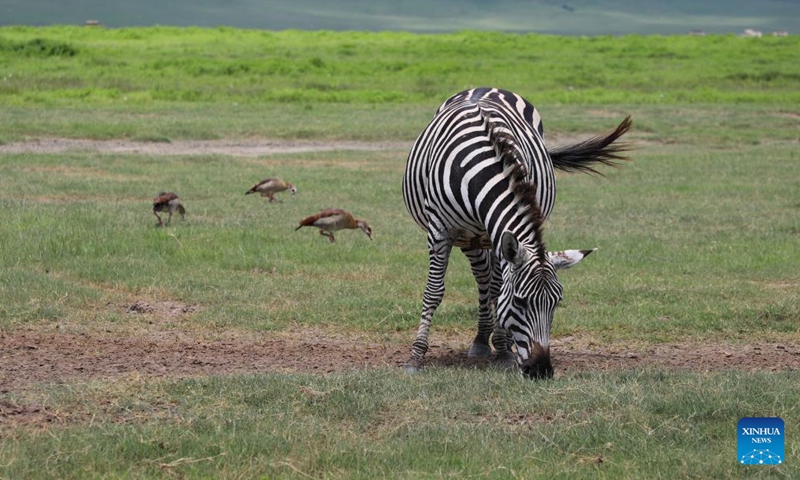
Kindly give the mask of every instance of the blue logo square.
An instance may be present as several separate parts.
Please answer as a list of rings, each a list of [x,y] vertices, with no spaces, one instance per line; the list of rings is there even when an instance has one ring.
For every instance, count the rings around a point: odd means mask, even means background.
[[[746,417],[740,419],[737,426],[738,445],[738,460],[740,464],[751,465],[779,465],[785,461],[785,435],[784,422],[781,418],[773,417]]]

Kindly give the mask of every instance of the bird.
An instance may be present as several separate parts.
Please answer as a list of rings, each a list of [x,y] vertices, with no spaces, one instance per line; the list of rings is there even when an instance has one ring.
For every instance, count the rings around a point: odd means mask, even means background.
[[[286,182],[276,176],[275,178],[268,178],[261,181],[256,184],[245,193],[245,195],[253,193],[259,193],[263,197],[268,197],[271,204],[275,199],[274,194],[282,191],[289,190],[292,196],[296,195],[297,190],[294,184]]]
[[[344,229],[353,229],[360,228],[372,241],[373,237],[372,229],[366,221],[360,219],[356,219],[350,212],[337,208],[329,208],[301,220],[295,230],[299,230],[301,227],[310,226],[317,227],[320,229],[319,233],[324,236],[327,236],[331,244],[335,242],[334,232]]]
[[[158,219],[157,227],[164,226],[163,221],[157,212],[169,211],[168,225],[170,224],[172,215],[176,211],[180,214],[182,219],[185,219],[185,215],[186,211],[184,206],[178,196],[172,192],[160,192],[153,200],[153,213]]]

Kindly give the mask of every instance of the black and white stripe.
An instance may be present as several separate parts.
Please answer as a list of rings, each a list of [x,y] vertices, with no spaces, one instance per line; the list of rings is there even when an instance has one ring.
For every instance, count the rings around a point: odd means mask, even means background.
[[[609,136],[593,138],[580,144],[547,151],[540,114],[527,100],[511,92],[492,88],[477,88],[458,93],[444,102],[413,145],[408,158],[403,183],[403,194],[407,209],[418,224],[427,231],[430,262],[420,323],[407,369],[412,372],[420,369],[427,349],[431,319],[445,292],[444,279],[452,246],[460,247],[468,258],[478,285],[479,301],[478,333],[470,350],[470,356],[485,357],[490,355],[490,337],[499,357],[506,361],[513,358],[508,346],[514,344],[516,361],[530,377],[552,376],[549,352],[549,334],[554,310],[561,297],[561,286],[555,275],[556,269],[572,266],[591,251],[546,252],[541,236],[541,225],[553,209],[556,194],[555,169],[593,171],[593,163],[613,164],[625,147],[611,144],[631,126],[628,118]],[[495,307],[498,321],[493,320]]]

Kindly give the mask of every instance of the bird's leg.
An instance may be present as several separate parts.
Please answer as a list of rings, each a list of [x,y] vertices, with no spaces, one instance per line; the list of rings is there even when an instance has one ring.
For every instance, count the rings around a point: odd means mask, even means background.
[[[275,200],[273,194],[271,193],[268,195],[269,199],[269,203],[271,203]]]
[[[171,219],[173,212],[171,209],[169,212],[168,222],[167,220],[167,225],[170,225],[171,223]]]
[[[157,217],[158,221],[158,222],[156,226],[159,227],[163,226],[163,222],[161,218],[155,210],[154,209],[153,214]]]
[[[333,233],[330,233],[320,229],[319,234],[328,237],[330,243],[334,243],[334,238]]]

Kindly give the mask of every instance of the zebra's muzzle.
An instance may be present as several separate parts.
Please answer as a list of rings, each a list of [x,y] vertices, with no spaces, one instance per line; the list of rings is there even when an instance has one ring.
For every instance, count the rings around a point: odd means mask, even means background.
[[[521,369],[524,375],[532,379],[549,379],[553,377],[554,371],[551,361],[549,347],[542,347],[536,342],[531,356],[521,364]]]

